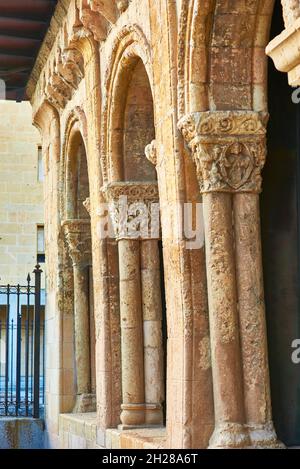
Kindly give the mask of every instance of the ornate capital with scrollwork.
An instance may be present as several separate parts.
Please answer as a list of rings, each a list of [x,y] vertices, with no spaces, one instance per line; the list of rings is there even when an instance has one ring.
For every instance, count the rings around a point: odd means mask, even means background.
[[[106,185],[101,189],[109,206],[109,211],[114,231],[115,238],[118,240],[123,239],[140,239],[159,238],[159,197],[158,186],[156,182],[117,182]],[[156,236],[152,236],[155,231]]]
[[[87,266],[91,264],[91,235],[90,220],[67,220],[63,222],[62,227],[64,234],[70,257],[71,257],[74,266],[78,266],[83,267]]]
[[[262,182],[261,172],[266,160],[266,126],[268,119],[267,113],[260,113],[252,111],[216,111],[214,112],[203,112],[187,115],[180,120],[178,126],[191,150],[196,167],[201,193],[216,192],[245,192],[260,193]]]

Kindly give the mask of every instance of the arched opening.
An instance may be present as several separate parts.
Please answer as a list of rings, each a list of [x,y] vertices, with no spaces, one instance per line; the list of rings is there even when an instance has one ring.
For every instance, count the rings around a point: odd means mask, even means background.
[[[150,85],[146,70],[141,59],[139,59],[134,68],[128,85],[127,96],[124,115],[123,144],[123,172],[125,181],[154,181],[157,179],[156,172],[154,165],[145,158],[145,147],[155,139],[153,99]]]
[[[153,238],[149,230],[147,236],[143,233],[118,236],[118,243],[121,333],[122,390],[121,421],[124,427],[151,425],[163,425],[165,421],[165,379],[166,373],[165,364],[167,335],[166,330],[166,311],[164,295],[164,282],[161,240],[159,230]],[[151,87],[146,69],[141,59],[133,54],[122,69],[115,86],[110,126],[109,145],[111,176],[111,190],[117,189],[117,194],[127,197],[127,208],[131,215],[127,220],[130,224],[143,213],[147,213],[148,228],[152,225],[151,212],[153,204],[159,204],[156,168],[154,162],[147,159],[145,149],[150,144],[155,145],[154,107]],[[137,223],[137,230],[141,230],[141,225]]]
[[[69,144],[67,150],[64,197],[65,215],[63,225],[67,249],[72,266],[72,275],[70,275],[69,296],[72,300],[74,317],[74,337],[75,387],[76,401],[72,412],[79,413],[94,411],[96,407],[95,395],[96,391],[95,368],[95,333],[93,291],[92,265],[91,232],[89,206],[89,182],[86,149],[81,134],[76,124],[71,132]]]
[[[273,418],[279,439],[289,446],[300,445],[300,398],[299,394],[300,382],[299,366],[292,361],[292,342],[299,337],[300,324],[299,305],[300,274],[299,267],[299,240],[300,216],[299,212],[300,192],[300,172],[299,159],[300,155],[299,138],[299,105],[292,102],[293,89],[288,85],[286,74],[279,73],[275,68],[273,62],[269,59],[268,98],[270,118],[268,130],[268,156],[263,175],[263,192],[261,198],[261,212],[264,274],[271,388]],[[271,32],[271,39],[282,32],[284,28],[280,3],[276,1]]]

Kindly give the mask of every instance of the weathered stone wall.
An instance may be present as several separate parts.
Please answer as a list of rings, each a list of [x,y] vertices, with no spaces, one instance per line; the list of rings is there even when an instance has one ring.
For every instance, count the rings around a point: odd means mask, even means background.
[[[37,253],[37,224],[44,225],[43,183],[38,180],[38,147],[42,141],[38,132],[33,126],[31,122],[32,109],[29,103],[17,103],[6,101],[1,101],[0,112],[0,232],[0,283],[11,284],[25,284],[28,273],[31,274],[36,263]]]
[[[139,262],[145,240],[100,239],[98,228],[104,214],[99,211],[103,202],[113,201],[116,194],[127,195],[134,201],[138,195],[147,203],[159,196],[168,341],[167,348],[167,408],[165,445],[174,448],[279,446],[272,423],[269,389],[259,227],[258,195],[261,189],[261,170],[264,164],[267,114],[266,58],[265,53],[274,1],[269,1],[143,0],[119,1],[65,0],[60,2],[28,87],[32,102],[34,123],[41,129],[46,166],[47,254],[49,261],[48,292],[47,432],[50,446],[73,445],[59,413],[72,412],[78,387],[78,344],[74,347],[74,315],[77,310],[72,290],[81,282],[74,277],[62,227],[70,201],[68,192],[74,135],[80,132],[86,148],[89,182],[89,209],[91,223],[96,341],[97,446],[110,446],[112,434],[122,446],[122,433],[130,423],[143,427],[152,411],[159,410],[161,402],[146,402],[147,389],[143,377],[147,368],[146,347],[149,342],[141,309],[150,298],[146,296]],[[186,238],[180,234],[181,216],[177,206],[185,202],[204,203],[200,229],[205,235],[197,249],[187,249]],[[151,164],[142,160],[141,145],[151,144],[146,153]],[[160,333],[156,328],[156,352],[160,353]],[[118,436],[107,431],[120,425]],[[156,378],[155,389],[161,390],[161,383]],[[158,322],[160,317],[152,315],[150,320]]]
[[[28,418],[16,418],[2,417],[0,420],[0,449],[44,449],[44,421]]]

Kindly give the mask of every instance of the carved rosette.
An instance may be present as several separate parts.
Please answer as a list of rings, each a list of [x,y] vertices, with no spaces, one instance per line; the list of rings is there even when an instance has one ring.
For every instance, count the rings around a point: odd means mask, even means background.
[[[196,167],[201,193],[216,192],[244,192],[257,193],[261,192],[262,180],[261,174],[266,158],[266,126],[268,118],[268,114],[249,111],[217,111],[196,113],[186,116],[180,120],[178,126],[191,150]]]
[[[77,265],[83,267],[87,266],[91,264],[91,235],[90,220],[65,220],[62,225],[63,230],[70,257],[71,257],[74,266]]]
[[[159,236],[159,197],[158,186],[156,182],[117,182],[106,185],[102,190],[109,206],[109,211],[116,239],[147,239],[152,238],[151,233],[157,233],[157,239]]]

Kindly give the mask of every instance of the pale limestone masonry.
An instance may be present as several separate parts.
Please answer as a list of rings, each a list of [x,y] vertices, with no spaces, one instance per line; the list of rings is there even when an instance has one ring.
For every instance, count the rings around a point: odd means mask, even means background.
[[[32,110],[29,103],[16,103],[8,101],[1,101],[0,106],[0,283],[11,284],[24,283],[29,272],[31,273],[36,263],[37,249],[37,225],[44,225],[43,183],[38,181],[38,147],[41,142],[39,132],[33,127],[31,118]]]
[[[46,421],[47,442],[50,447],[129,447],[212,448],[281,447],[272,420],[261,251],[259,201],[262,184],[262,170],[265,164],[268,111],[267,60],[266,52],[274,3],[270,0],[102,0],[60,0],[31,76],[27,91],[33,107],[33,122],[41,131],[46,173],[45,189],[48,272],[47,283],[47,358]],[[131,201],[158,202],[161,209],[160,233],[150,242],[143,236],[131,240],[119,233],[105,239],[99,236],[103,203],[108,202],[107,212],[113,222],[116,218],[115,195],[126,195]],[[293,72],[293,83],[298,83],[299,59],[298,2],[282,1],[288,32],[271,44],[269,52],[285,72]],[[179,211],[172,212],[171,207],[186,202],[203,204],[205,245],[193,250],[186,249],[186,239],[177,235],[181,221]],[[91,408],[77,405],[83,395],[89,405],[96,394],[97,413],[77,413]],[[87,239],[91,240],[91,259],[81,265],[90,248]],[[286,53],[285,46],[291,41],[292,53]]]

